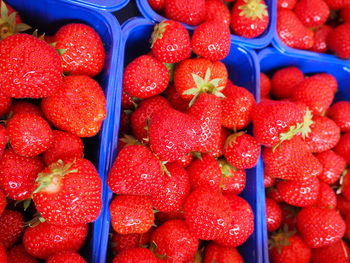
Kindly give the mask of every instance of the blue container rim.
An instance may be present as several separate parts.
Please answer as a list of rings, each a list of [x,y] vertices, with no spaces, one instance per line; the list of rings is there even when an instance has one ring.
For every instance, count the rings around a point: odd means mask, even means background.
[[[104,10],[110,12],[118,11],[119,10],[126,6],[129,2],[131,0],[66,0],[66,2],[75,3],[77,3],[88,6],[88,7],[93,8]]]

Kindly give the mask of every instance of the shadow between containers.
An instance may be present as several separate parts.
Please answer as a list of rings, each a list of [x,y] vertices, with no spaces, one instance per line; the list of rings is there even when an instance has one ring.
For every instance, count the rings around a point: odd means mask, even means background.
[[[71,0],[71,2],[77,2],[81,4],[85,5],[92,8],[95,8],[110,12],[118,11],[119,10],[126,6],[129,2],[131,0]]]

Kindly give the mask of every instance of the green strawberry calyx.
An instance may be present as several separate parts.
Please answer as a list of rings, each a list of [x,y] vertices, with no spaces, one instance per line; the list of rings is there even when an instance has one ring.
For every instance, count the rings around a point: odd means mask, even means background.
[[[224,148],[232,147],[235,142],[237,138],[238,137],[246,133],[242,131],[241,132],[230,134],[232,135],[228,136],[225,142]]]
[[[258,0],[244,0],[245,4],[242,5],[237,8],[240,10],[242,10],[239,15],[242,16],[244,16],[253,20],[258,19],[256,18],[263,19],[264,16],[268,16],[267,5],[262,2],[264,1]]]
[[[237,171],[238,169],[229,164],[225,159],[222,159],[218,161],[219,166],[221,170],[222,176],[222,177],[226,178],[227,177],[231,177],[229,178],[233,177],[232,171]]]
[[[158,39],[162,39],[166,28],[168,25],[169,24],[165,21],[162,22],[154,26],[154,31],[152,33],[150,41],[151,43],[151,47],[152,49],[154,44]]]
[[[289,242],[290,237],[291,237],[296,234],[296,231],[295,230],[291,231],[288,231],[288,225],[284,225],[281,229],[275,232],[271,235],[271,237],[268,242],[269,249],[271,249],[275,247],[277,247],[278,253],[281,254],[283,246],[290,246],[290,240]]]

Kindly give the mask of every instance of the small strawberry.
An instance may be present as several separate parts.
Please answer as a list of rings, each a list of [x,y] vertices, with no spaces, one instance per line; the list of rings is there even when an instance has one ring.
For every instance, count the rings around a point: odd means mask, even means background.
[[[271,88],[271,82],[268,76],[265,74],[261,72],[260,73],[260,94],[261,98],[267,97],[270,92]]]
[[[342,132],[346,132],[350,131],[350,102],[346,101],[340,101],[338,102],[337,102],[331,106],[328,112],[328,116],[335,122]]]
[[[152,233],[153,233],[154,229],[150,228],[146,233],[140,234],[119,234],[115,232],[113,233],[111,241],[112,248],[115,253],[119,253],[124,250],[132,248],[143,247],[144,247],[150,242]]]
[[[336,153],[345,159],[348,164],[350,164],[350,134],[349,132],[347,133],[342,134],[338,143],[335,147],[334,149],[335,153]]]
[[[337,56],[341,58],[346,59],[350,58],[350,50],[349,46],[350,40],[350,23],[345,23],[338,26],[328,35],[327,42],[329,49],[333,51]]]
[[[299,83],[303,81],[304,77],[304,75],[302,71],[296,67],[292,66],[288,67],[287,67],[279,69],[272,75],[271,82],[271,94],[275,97],[279,99],[288,98],[293,94],[294,89]]]
[[[38,174],[37,183],[37,189],[34,191],[33,200],[38,211],[45,220],[50,223],[62,225],[69,224],[77,224],[88,223],[96,220],[99,215],[102,203],[101,198],[101,180],[97,171],[93,164],[86,159],[80,158],[75,158],[57,162],[52,164],[48,167]]]
[[[0,117],[6,114],[10,109],[12,102],[12,101],[11,97],[8,97],[4,95],[1,92],[0,94]]]
[[[177,91],[174,84],[170,84],[167,89],[166,92],[166,97],[168,101],[169,101],[173,108],[177,110],[182,112],[186,112],[187,111],[189,106],[188,104],[188,100],[183,99],[182,97]]]
[[[315,154],[315,157],[319,160],[323,167],[323,172],[318,175],[318,178],[322,181],[330,185],[335,183],[339,178],[343,170],[345,169],[346,163],[345,159],[331,150],[327,151]]]
[[[267,28],[269,24],[269,15],[268,11],[267,6],[264,0],[237,0],[234,4],[231,14],[231,27],[234,33],[237,35],[248,38],[254,38],[260,36]]]
[[[165,63],[174,63],[179,62],[190,57],[191,53],[190,37],[188,31],[183,25],[178,22],[170,20],[165,20],[160,23],[155,25],[154,28],[151,39],[151,54],[158,60]]]
[[[315,52],[324,53],[328,50],[328,46],[327,41],[328,36],[333,29],[329,26],[325,24],[315,30],[314,37],[314,43],[310,50]]]
[[[86,262],[78,253],[71,251],[63,251],[50,256],[46,262],[47,263],[86,263]]]
[[[241,170],[234,167],[229,164],[226,160],[222,159],[223,160],[219,160],[219,165],[221,170],[222,176],[220,184],[220,186],[222,193],[227,194],[233,194],[237,195],[241,193],[244,189],[246,185],[246,174],[245,170]]]
[[[205,3],[206,13],[206,17],[205,22],[213,21],[223,23],[228,26],[230,25],[231,17],[230,11],[226,5],[220,0],[206,0]]]
[[[335,10],[344,8],[349,5],[350,5],[350,1],[348,0],[325,0],[325,1],[329,7],[331,9]]]
[[[326,73],[318,73],[314,75],[313,74],[312,78],[320,80],[324,82],[324,85],[330,86],[334,94],[335,93],[336,93],[338,89],[338,84],[337,80],[333,75]]]
[[[345,223],[338,212],[334,210],[326,208],[306,207],[299,212],[297,219],[297,225],[299,232],[303,238],[306,244],[312,248],[316,248],[328,246],[340,240],[343,236],[345,232]]]
[[[194,1],[190,0],[165,0],[165,16],[170,19],[185,23],[191,25],[197,25],[204,21],[206,15],[206,11],[205,0],[198,0]]]
[[[25,263],[37,263],[38,261],[27,252],[22,244],[18,245],[16,245],[7,251],[7,263],[14,263],[18,262]]]
[[[162,12],[164,10],[165,4],[165,0],[148,0],[148,3],[153,10],[157,12]]]
[[[278,8],[283,8],[293,10],[297,2],[297,0],[278,0],[277,3]]]
[[[133,249],[128,249],[123,251],[116,256],[111,263],[158,263],[157,258],[153,255],[151,251],[145,248],[131,248]]]
[[[239,253],[236,248],[228,247],[221,246],[213,242],[210,243],[210,244],[206,246],[205,252],[204,261],[203,263],[213,263],[211,262],[222,263],[231,262],[238,263],[242,263],[244,262],[242,257]]]
[[[43,41],[31,35],[25,34],[16,34],[6,38],[0,42],[0,66],[1,70],[0,77],[0,92],[9,97],[22,98],[28,97],[33,98],[41,98],[49,96],[53,94],[60,89],[63,81],[63,74],[61,63],[61,58],[54,48]]]
[[[24,218],[22,214],[16,211],[9,210],[5,210],[0,217],[0,243],[3,244],[6,249],[8,249],[14,245],[20,237],[24,229]]]
[[[347,244],[347,243],[342,240],[339,241],[329,246],[313,249],[312,248],[311,262],[314,263],[329,263],[333,262],[342,263],[348,263],[349,261],[349,248]]]
[[[331,187],[327,184],[323,182],[320,182],[319,190],[319,194],[317,199],[313,206],[318,207],[324,208],[335,209],[337,205],[337,198],[335,193]]]
[[[322,0],[300,0],[296,5],[294,9],[294,12],[303,24],[307,27],[318,27],[324,24],[328,18],[330,11],[328,5]]]
[[[29,113],[38,115],[42,117],[43,117],[43,114],[39,106],[30,102],[24,101],[15,101],[11,106],[9,114],[9,117],[11,117],[16,114],[19,113]]]
[[[0,158],[1,158],[5,150],[8,140],[8,138],[7,131],[3,125],[0,125]]]
[[[270,198],[266,198],[266,214],[267,226],[267,230],[270,232],[272,232],[278,229],[280,226],[282,218],[282,213],[281,209],[277,203],[272,199]]]

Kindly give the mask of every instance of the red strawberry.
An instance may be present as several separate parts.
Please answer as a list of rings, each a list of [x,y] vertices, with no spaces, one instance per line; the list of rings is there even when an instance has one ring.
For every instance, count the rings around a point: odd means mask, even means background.
[[[7,251],[7,263],[14,263],[18,262],[25,263],[37,263],[38,261],[27,252],[22,244],[21,244],[13,247]]]
[[[350,102],[346,101],[340,101],[338,102],[337,102],[331,106],[328,112],[328,116],[335,122],[342,132],[346,132],[350,131]]]
[[[23,200],[27,199],[31,197],[32,193],[35,189],[35,181],[39,172],[41,172],[44,167],[44,165],[40,157],[27,157],[21,156],[17,154],[11,149],[7,149],[4,154],[0,162],[0,178],[1,186],[7,196],[15,200]]]
[[[166,97],[168,101],[169,101],[173,108],[179,111],[186,112],[189,106],[189,105],[188,101],[182,98],[182,97],[177,91],[174,84],[170,84],[167,89],[166,92]]]
[[[4,192],[1,189],[0,192],[0,217],[5,210],[7,203],[6,197]]]
[[[186,154],[196,149],[200,146],[199,135],[202,134],[200,121],[191,116],[170,108],[166,108],[161,111],[154,113],[151,118],[149,131],[150,145],[151,148],[158,158],[162,161],[166,161],[171,162],[176,161],[181,158]]]
[[[206,15],[206,11],[205,0],[199,0],[195,1],[189,0],[165,0],[165,16],[170,19],[185,23],[191,25],[198,25],[204,20]]]
[[[244,263],[243,259],[239,253],[236,248],[230,248],[222,246],[219,245],[213,242],[206,246],[204,259],[204,263],[213,263],[211,262],[222,263],[230,262],[239,263]]]
[[[64,84],[60,90],[52,96],[44,99],[42,102],[41,106],[45,116],[52,124],[62,130],[70,132],[80,137],[90,137],[96,135],[100,130],[102,123],[106,116],[106,100],[102,89],[96,81],[87,76],[69,76],[64,78]]]
[[[206,58],[212,61],[216,61],[221,60],[227,57],[229,53],[231,44],[230,31],[229,27],[222,22],[214,21],[209,21],[201,24],[195,29],[191,39],[191,44],[193,52],[199,56]]]
[[[112,239],[111,242],[112,248],[115,253],[119,253],[124,250],[131,248],[143,247],[147,245],[150,242],[152,233],[153,233],[154,228],[150,228],[150,230],[145,233],[141,234],[123,234],[113,233]]]
[[[292,206],[289,205],[285,203],[281,203],[280,206],[282,213],[282,217],[281,226],[287,225],[285,226],[287,226],[289,230],[296,230],[297,226],[297,213],[299,212],[300,208]]]
[[[276,181],[276,179],[272,177],[266,172],[264,170],[264,186],[265,188],[272,187],[275,185]]]
[[[350,1],[348,0],[325,0],[325,1],[329,7],[329,8],[334,10],[341,9],[349,5],[350,5]]]
[[[231,18],[231,27],[234,33],[240,36],[248,38],[254,38],[260,36],[267,29],[269,22],[269,15],[268,11],[267,6],[264,0],[237,0],[234,5],[232,9]]]
[[[75,224],[88,223],[96,220],[100,212],[101,206],[101,180],[96,169],[92,163],[86,159],[80,158],[75,158],[57,162],[44,169],[38,176],[37,181],[37,188],[34,193],[33,198],[36,208],[41,215],[47,222],[61,225],[70,224]]]
[[[277,203],[272,199],[270,198],[266,198],[266,212],[267,228],[269,232],[272,232],[279,228],[281,223],[282,217],[282,213],[281,209]]]
[[[180,160],[175,161],[182,166],[184,168],[185,168],[191,163],[193,159],[193,155],[190,153],[185,155],[182,157],[178,159]]]
[[[37,156],[45,151],[50,147],[53,142],[53,133],[47,121],[41,117],[35,114],[27,113],[22,113],[14,115],[8,122],[7,125],[7,130],[9,137],[10,142],[12,147],[17,154],[29,157]]]
[[[348,164],[350,164],[350,134],[349,132],[347,133],[342,134],[338,143],[335,147],[334,149],[335,153],[336,153],[345,159]]]
[[[246,127],[250,123],[251,119],[251,112],[256,102],[252,93],[242,87],[237,86],[228,81],[226,88],[222,91],[225,96],[224,100],[222,102],[222,112],[221,125],[226,128],[236,130],[240,130]]]
[[[1,93],[0,94],[0,117],[6,114],[10,109],[12,103],[12,99],[11,98],[6,96]]]
[[[39,106],[30,102],[24,101],[15,101],[12,105],[10,109],[10,114],[9,112],[10,117],[18,113],[29,113],[38,115],[42,117],[43,117],[43,114]]]
[[[159,222],[163,223],[170,220],[185,220],[184,215],[184,214],[183,210],[177,210],[179,211],[171,212],[160,212],[156,213],[156,218]]]
[[[206,13],[206,17],[205,21],[207,22],[212,21],[223,23],[228,26],[230,25],[231,17],[231,16],[230,12],[227,6],[220,0],[206,0],[205,3]]]
[[[207,188],[196,188],[189,196],[185,202],[184,207],[184,214],[188,227],[195,237],[204,240],[213,240],[222,237],[225,232],[228,231],[232,219],[233,213],[228,200],[220,193],[211,190]]]
[[[344,23],[349,23],[350,21],[350,2],[349,5],[346,6],[340,10],[340,16]]]
[[[320,162],[323,166],[323,172],[317,176],[322,181],[330,185],[335,183],[339,178],[343,170],[345,169],[346,163],[345,159],[331,150],[330,150],[328,151],[327,151],[315,154],[315,156]]]
[[[224,149],[224,155],[227,160],[230,164],[236,168],[241,169],[246,169],[254,167],[257,163],[258,159],[260,155],[260,144],[256,141],[254,137],[243,132],[238,132],[240,133],[235,133],[229,136],[226,141]]]
[[[307,49],[311,48],[314,44],[313,35],[314,37],[314,32],[303,25],[299,19],[294,12],[288,9],[283,8],[278,10],[277,21],[277,32],[282,42],[288,46],[294,48],[303,49]]]
[[[261,72],[260,73],[260,94],[261,98],[267,97],[270,91],[271,87],[271,82],[268,76],[265,74]]]
[[[86,262],[78,253],[71,251],[62,251],[51,256],[46,262],[47,263],[86,263]]]
[[[350,237],[350,215],[346,215],[345,219],[346,227],[346,233],[345,233],[348,238]]]
[[[123,137],[122,136],[127,134],[131,134],[131,113],[133,113],[128,110],[122,110],[120,113],[120,122],[119,133],[119,137]],[[119,144],[118,147],[120,146]]]
[[[228,130],[222,127],[221,126],[220,134],[220,138],[216,145],[215,145],[213,150],[208,152],[208,154],[215,158],[221,157],[223,155],[223,151],[226,139],[229,135],[230,134]]]
[[[278,0],[277,3],[278,8],[283,8],[293,10],[297,2],[297,0]]]
[[[208,188],[215,192],[219,191],[220,187],[221,176],[222,176],[221,170],[219,165],[215,158],[207,154],[203,154],[201,157],[195,160],[191,163],[187,169],[188,174],[191,187],[192,190],[202,187]]]
[[[149,55],[143,55],[138,57],[129,64],[127,66],[124,71],[123,86],[123,90],[131,95],[131,96],[143,99],[162,93],[166,88],[169,82],[169,73],[167,69],[164,64]]]
[[[300,0],[296,5],[294,9],[294,12],[303,24],[307,27],[316,27],[320,26],[324,24],[328,18],[330,11],[328,5],[322,0]]]
[[[25,34],[16,34],[6,38],[0,42],[0,66],[1,70],[0,77],[0,92],[9,97],[22,98],[28,97],[33,98],[41,98],[49,96],[55,93],[61,87],[63,78],[61,62],[61,58],[54,48],[43,41],[31,35]]]
[[[343,171],[342,176],[340,180],[340,190],[344,198],[345,197],[349,202],[350,198],[350,179],[349,170],[347,169]]]
[[[332,188],[327,184],[323,182],[320,182],[319,190],[319,194],[317,199],[313,206],[324,208],[326,208],[335,209],[337,205],[337,200],[336,195]]]
[[[66,225],[62,226],[54,225],[44,222],[34,227],[30,227],[26,228],[23,238],[23,244],[27,252],[34,257],[42,259],[46,259],[55,254],[59,252],[67,250],[78,251],[83,244],[86,237],[88,233],[88,224],[70,225]]]
[[[55,46],[56,49],[63,49],[64,53],[61,55],[63,64],[62,65],[64,71],[68,72],[72,75],[83,75],[94,76],[100,73],[104,65],[105,55],[104,47],[101,39],[97,32],[90,26],[78,23],[72,23],[64,26],[59,29],[54,36]]]
[[[272,199],[278,203],[284,202],[283,201],[280,194],[275,186],[273,186],[267,189],[267,194],[266,196]]]
[[[314,37],[314,43],[310,50],[316,52],[325,53],[328,49],[327,40],[328,36],[333,29],[330,26],[326,25],[322,25],[322,26],[315,30]]]
[[[342,196],[344,195],[337,195],[337,208],[343,217],[344,216],[345,216],[350,213],[350,201],[349,201]]]
[[[338,89],[338,84],[337,80],[333,75],[326,73],[319,73],[314,75],[313,74],[312,78],[320,80],[324,82],[324,85],[330,86],[333,91],[333,93],[336,93]]]
[[[153,255],[151,251],[145,248],[131,248],[133,249],[128,249],[123,251],[116,256],[111,263],[158,263],[157,258]]]
[[[348,263],[349,261],[349,248],[347,244],[342,240],[339,241],[329,246],[313,249],[312,250],[312,255],[311,257],[312,263],[327,263],[331,262],[344,263]]]
[[[329,49],[333,51],[338,57],[343,58],[345,59],[350,58],[350,50],[349,46],[350,40],[350,23],[345,23],[338,26],[328,35],[327,42]]]
[[[5,210],[0,217],[0,243],[3,244],[6,249],[8,249],[13,246],[20,237],[24,229],[24,218],[22,214],[16,211],[9,210]]]
[[[183,25],[178,22],[170,20],[165,20],[160,23],[154,26],[154,30],[152,34],[151,45],[151,52],[154,57],[158,60],[165,63],[174,63],[179,62],[190,57],[191,53],[190,37],[188,31]]]
[[[123,109],[134,109],[135,105],[136,105],[133,97],[124,91],[122,91],[121,105]]]
[[[279,99],[288,98],[293,94],[294,89],[299,83],[303,81],[304,77],[304,75],[302,71],[296,67],[292,66],[288,67],[286,67],[278,70],[274,73],[271,79],[271,94],[275,97]]]
[[[185,222],[181,220],[171,220],[166,222],[159,227],[155,230],[152,236],[152,242],[155,244],[156,248],[154,252],[157,254],[167,258],[167,262],[187,262],[194,258],[198,249],[199,240],[194,237],[193,236]]]
[[[162,12],[165,6],[165,0],[148,0],[148,3],[153,10],[157,12]]]
[[[8,141],[8,137],[7,132],[4,126],[0,125],[0,159],[1,157],[2,156],[4,152]]]
[[[338,212],[334,210],[326,208],[307,207],[302,209],[299,213],[297,217],[297,224],[299,232],[303,238],[306,244],[312,248],[317,248],[321,247],[328,246],[340,240],[344,234],[345,230],[345,223]]]
[[[222,191],[222,193],[227,194],[235,194],[237,195],[241,193],[244,189],[246,185],[246,174],[245,170],[240,170],[236,168],[231,166],[227,161],[223,159],[224,160],[219,160],[219,165],[221,170],[222,176],[220,184],[220,187]]]

